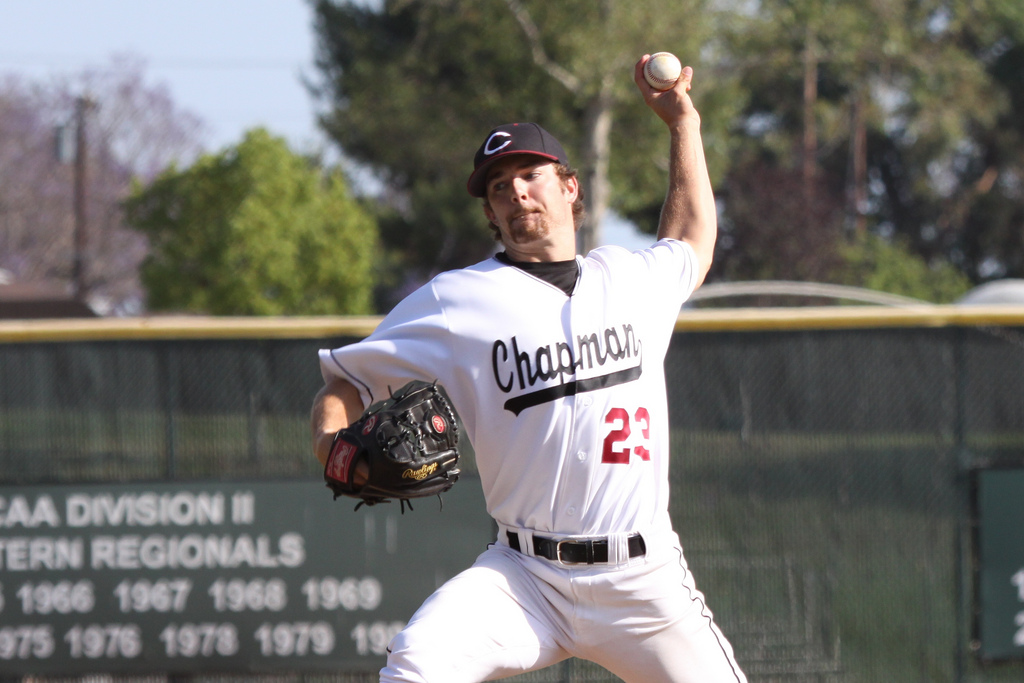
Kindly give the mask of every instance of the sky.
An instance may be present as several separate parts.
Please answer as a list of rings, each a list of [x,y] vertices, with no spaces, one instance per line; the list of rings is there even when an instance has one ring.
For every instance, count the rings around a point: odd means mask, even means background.
[[[307,0],[0,0],[0,72],[39,82],[110,65],[114,56],[125,55],[142,60],[147,85],[166,85],[176,106],[197,116],[205,123],[204,146],[213,151],[240,142],[245,131],[260,126],[287,139],[293,150],[303,153],[323,149],[327,143],[316,127],[317,106],[302,80],[315,81],[312,11]],[[629,226],[614,219],[605,226],[605,241],[635,248],[650,243],[650,238],[635,239]]]
[[[92,68],[108,67],[116,54],[141,58],[149,85],[166,85],[176,105],[195,114],[206,123],[205,145],[211,150],[240,142],[243,132],[259,125],[287,138],[299,151],[323,143],[316,127],[314,102],[301,80],[313,77],[314,41],[311,10],[306,0],[0,0],[0,71],[39,81]]]

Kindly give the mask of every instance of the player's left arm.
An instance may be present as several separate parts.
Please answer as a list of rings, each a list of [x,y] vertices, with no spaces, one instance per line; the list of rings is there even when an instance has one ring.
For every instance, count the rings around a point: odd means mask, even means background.
[[[702,282],[711,266],[717,234],[717,213],[700,132],[700,117],[688,93],[692,84],[693,70],[688,66],[684,68],[679,79],[671,89],[663,91],[654,90],[643,77],[643,68],[650,55],[645,55],[635,66],[634,79],[646,103],[668,126],[670,133],[669,185],[659,222],[658,239],[671,238],[689,243],[696,253],[699,265],[698,284]]]
[[[311,415],[312,448],[315,455],[322,465],[326,463],[335,434],[341,429],[347,427],[361,415],[365,408],[356,386],[341,378],[333,378],[319,391],[314,400]]]

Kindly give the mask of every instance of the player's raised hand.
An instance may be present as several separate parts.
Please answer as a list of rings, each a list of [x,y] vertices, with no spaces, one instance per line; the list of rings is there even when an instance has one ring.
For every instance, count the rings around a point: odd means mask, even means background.
[[[644,75],[644,68],[652,55],[644,54],[634,67],[634,80],[648,106],[652,108],[659,117],[671,127],[682,124],[685,120],[691,117],[699,123],[699,115],[688,94],[692,86],[693,70],[690,66],[683,66],[679,78],[671,88],[664,90],[657,90],[648,83]]]

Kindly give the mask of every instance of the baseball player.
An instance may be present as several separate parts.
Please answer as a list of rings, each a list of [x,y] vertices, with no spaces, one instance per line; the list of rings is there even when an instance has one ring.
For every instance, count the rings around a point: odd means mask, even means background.
[[[673,89],[655,92],[642,77],[646,54],[635,66],[634,79],[647,105],[667,124],[670,132],[669,186],[655,244],[637,253],[609,245],[577,257],[574,234],[583,192],[560,143],[533,122],[500,126],[489,133],[476,154],[468,188],[499,235],[504,252],[466,269],[443,273],[401,302],[365,341],[319,352],[325,385],[313,404],[314,453],[325,463],[335,432],[357,418],[365,407],[409,380],[437,381],[447,389],[474,447],[488,512],[497,521],[498,537],[473,564],[431,595],[391,643],[381,681],[452,683],[492,680],[546,667],[572,656],[594,661],[629,683],[742,683],[746,680],[689,571],[668,512],[669,425],[663,362],[680,306],[702,281],[710,266],[717,229],[715,206],[702,148],[699,116],[688,95],[693,71],[687,67]]]

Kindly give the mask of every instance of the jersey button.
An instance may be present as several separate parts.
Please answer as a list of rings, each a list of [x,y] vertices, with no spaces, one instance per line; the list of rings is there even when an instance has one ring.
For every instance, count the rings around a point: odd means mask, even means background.
[[[575,515],[576,513],[577,508],[575,506],[571,506],[567,508],[566,513],[571,516]]]
[[[587,453],[583,451],[581,451],[576,454],[577,459],[581,462],[585,461],[587,458]]]

